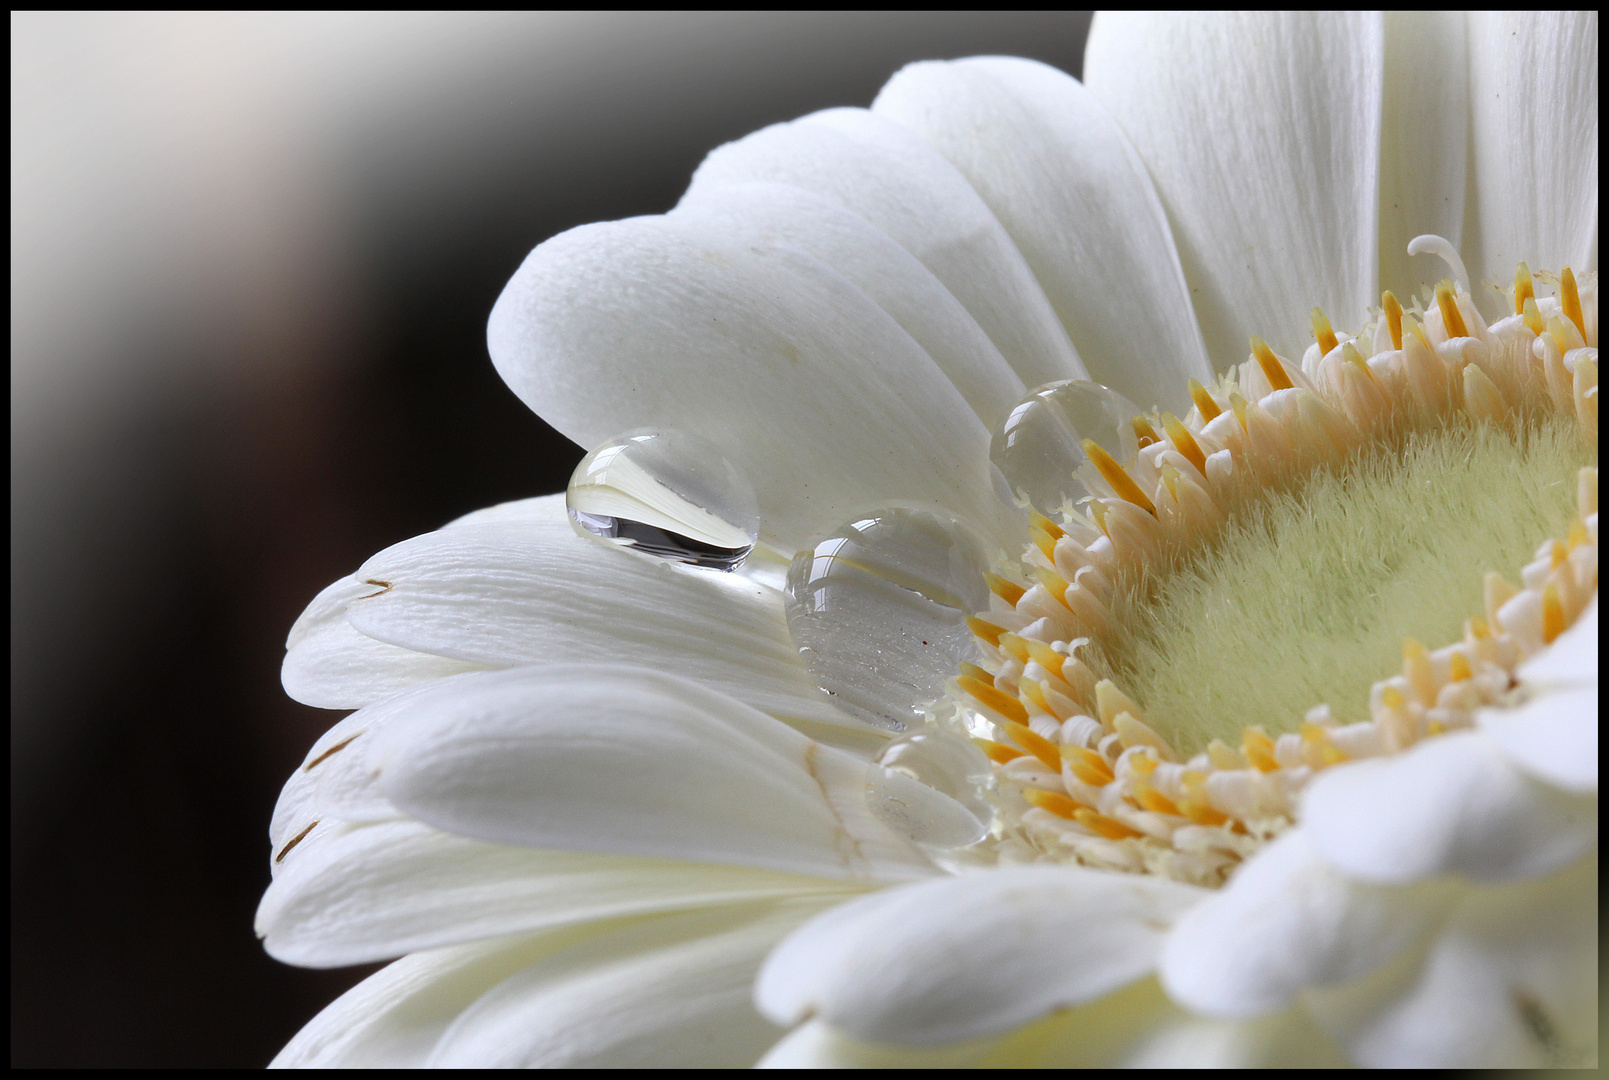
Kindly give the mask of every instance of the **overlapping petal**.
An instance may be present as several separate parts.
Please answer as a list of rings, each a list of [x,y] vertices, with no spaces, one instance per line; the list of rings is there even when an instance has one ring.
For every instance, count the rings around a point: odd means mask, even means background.
[[[873,815],[866,798],[871,765],[819,744],[741,702],[682,678],[626,666],[555,665],[476,674],[411,700],[370,743],[366,759],[386,797],[413,817],[457,835],[526,846],[686,859],[851,880],[903,880],[934,872],[920,850]],[[904,797],[965,815],[948,797],[914,782]]]
[[[1226,887],[1185,914],[1169,938],[1161,962],[1162,981],[1175,1000],[1201,1014],[1218,1017],[1253,1017],[1285,1009],[1305,989],[1345,982],[1362,977],[1403,950],[1418,944],[1434,929],[1462,888],[1451,881],[1430,882],[1403,889],[1351,880],[1324,861],[1301,828],[1288,831],[1240,869]]]
[[[1515,11],[1472,11],[1468,16],[1471,123],[1472,189],[1463,255],[1476,282],[1510,283],[1515,265],[1524,259],[1534,268],[1597,269],[1599,150],[1598,117],[1598,12]]]
[[[912,64],[894,76],[879,93],[872,110],[912,129],[947,157],[981,195],[1023,253],[1079,351],[1092,378],[1137,401],[1186,412],[1185,375],[1210,381],[1212,372],[1163,208],[1139,159],[1109,114],[1080,83],[1044,64],[1016,58],[988,57]]]
[[[997,527],[987,458],[989,431],[923,349],[874,300],[818,259],[751,234],[732,234],[674,215],[583,226],[542,243],[523,263],[495,305],[488,327],[488,347],[501,376],[520,397],[557,429],[586,447],[631,429],[662,425],[705,438],[745,469],[757,489],[763,538],[786,551],[797,549],[860,513],[900,500],[918,500],[948,509],[986,532]]]
[[[323,633],[293,634],[285,671],[317,671],[341,663],[340,643],[355,636],[403,656],[421,657],[410,667],[376,668],[373,681],[351,681],[352,696],[335,701],[346,706],[369,704],[395,688],[387,672],[405,672],[419,683],[453,672],[539,663],[615,660],[676,671],[777,716],[828,724],[847,723],[808,679],[785,626],[779,597],[766,587],[725,575],[683,573],[666,565],[575,537],[565,515],[563,496],[555,494],[491,516],[466,520],[393,546],[372,557],[346,582],[329,587],[315,604]],[[331,705],[330,699],[314,696],[311,703]]]
[[[1161,879],[1116,874],[1075,867],[1029,867],[950,878],[876,894],[825,913],[790,937],[768,961],[755,990],[761,1011],[783,1025],[815,1015],[845,1033],[868,1041],[923,1046],[993,1035],[1065,1007],[1092,1001],[1144,977],[1153,969],[1164,934],[1175,918],[1204,895],[1201,889]]]
[[[926,266],[876,226],[825,197],[795,186],[772,183],[694,185],[674,210],[676,218],[697,221],[723,233],[757,235],[767,243],[793,247],[821,260],[876,302],[920,345],[989,429],[998,425],[1023,396],[1027,388],[972,316]]]
[[[1366,881],[1401,884],[1453,872],[1481,882],[1531,877],[1553,871],[1583,855],[1597,840],[1596,798],[1566,793],[1522,773],[1486,738],[1474,731],[1435,737],[1399,756],[1359,762],[1325,771],[1309,789],[1302,808],[1303,829],[1324,859],[1343,872]]]
[[[782,183],[816,193],[863,217],[920,260],[972,315],[1027,387],[1061,379],[1089,377],[1055,312],[1018,249],[980,196],[943,156],[902,126],[863,109],[837,108],[812,114],[792,122],[770,126],[711,152],[697,170],[684,200],[699,199],[730,185],[758,182]]]
[[[1152,177],[1168,215],[1209,355],[1219,370],[1246,357],[1248,335],[1259,334],[1285,355],[1298,355],[1311,339],[1307,312],[1317,304],[1339,325],[1360,325],[1368,305],[1376,302],[1379,180],[1384,54],[1383,22],[1379,13],[1208,14],[1101,12],[1092,26],[1085,59],[1085,82],[1132,142]]]

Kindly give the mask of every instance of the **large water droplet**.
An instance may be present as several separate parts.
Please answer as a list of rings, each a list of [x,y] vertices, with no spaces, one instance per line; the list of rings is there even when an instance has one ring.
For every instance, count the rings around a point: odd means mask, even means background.
[[[968,738],[930,727],[894,740],[879,754],[878,761],[886,769],[906,775],[956,800],[982,821],[992,820],[993,810],[985,794],[993,780],[993,770],[987,757]]]
[[[1092,439],[1121,463],[1129,462],[1138,452],[1138,438],[1131,423],[1140,410],[1120,394],[1094,381],[1072,380],[1047,384],[1036,389],[1014,408],[991,440],[990,457],[1015,495],[1048,514],[1061,511],[1064,505],[1071,507],[1088,495],[1104,493],[1082,448],[1082,439]]]
[[[964,621],[967,615],[987,607],[988,591],[982,576],[987,567],[982,546],[966,528],[952,518],[925,510],[894,508],[852,522],[794,557],[787,576],[786,607],[789,629],[813,678],[846,713],[886,730],[901,731],[920,721],[925,707],[938,698],[961,661],[975,659],[976,644]]]
[[[975,813],[958,801],[911,778],[901,771],[874,766],[869,774],[866,792],[867,805],[871,813],[891,829],[921,845],[937,848],[956,848],[976,843],[987,835],[988,829]]]
[[[572,474],[566,496],[570,519],[579,534],[669,560],[725,570],[735,569],[748,555],[756,544],[759,517],[755,495],[745,476],[719,449],[705,439],[682,432],[660,429],[631,432],[610,440],[587,455]]]

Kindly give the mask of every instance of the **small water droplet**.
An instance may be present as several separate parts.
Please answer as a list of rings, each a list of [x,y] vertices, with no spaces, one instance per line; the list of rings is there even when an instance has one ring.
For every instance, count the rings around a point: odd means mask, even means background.
[[[573,473],[565,496],[570,518],[578,534],[668,560],[724,570],[733,570],[750,554],[757,540],[759,515],[754,491],[743,473],[715,445],[697,436],[665,429],[635,431],[610,440],[587,454]]]
[[[977,842],[987,835],[988,829],[973,812],[954,799],[911,778],[903,772],[873,765],[869,773],[866,794],[867,805],[870,812],[892,830],[923,846],[944,849],[963,847]]]
[[[1122,464],[1131,460],[1140,448],[1131,421],[1141,411],[1119,393],[1098,383],[1084,380],[1070,380],[1046,384],[1032,391],[1008,416],[991,441],[990,458],[1015,496],[1048,513],[1060,512],[1092,494],[1106,493],[1082,449],[1082,439],[1092,439]]]
[[[901,731],[920,721],[925,708],[939,697],[961,661],[975,659],[976,643],[964,622],[967,615],[987,607],[988,591],[982,576],[987,567],[981,543],[955,519],[928,510],[893,508],[853,521],[794,557],[787,576],[786,609],[790,633],[814,679],[843,711],[884,730]]]
[[[896,739],[883,749],[877,760],[887,769],[904,774],[954,799],[983,821],[990,821],[994,812],[985,794],[993,781],[993,770],[987,757],[968,738],[930,727]]]

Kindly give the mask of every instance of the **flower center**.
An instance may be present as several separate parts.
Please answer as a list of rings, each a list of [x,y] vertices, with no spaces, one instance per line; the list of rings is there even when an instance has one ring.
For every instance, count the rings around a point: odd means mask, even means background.
[[[1425,738],[1473,724],[1475,711],[1507,698],[1518,663],[1556,639],[1597,591],[1597,276],[1580,289],[1568,269],[1543,299],[1523,264],[1510,297],[1514,314],[1488,327],[1467,295],[1449,281],[1408,312],[1387,292],[1372,324],[1350,339],[1313,311],[1315,343],[1297,365],[1253,337],[1251,357],[1212,391],[1192,382],[1193,409],[1183,420],[1166,413],[1135,416],[1126,461],[1087,438],[1077,486],[1093,496],[1031,515],[1030,540],[1019,568],[990,578],[991,608],[969,620],[985,662],[964,665],[954,685],[967,701],[970,731],[995,766],[994,850],[1006,860],[1064,859],[1213,885],[1297,816],[1300,794],[1315,772],[1347,760],[1398,752]],[[1546,536],[1514,586],[1501,577]]]

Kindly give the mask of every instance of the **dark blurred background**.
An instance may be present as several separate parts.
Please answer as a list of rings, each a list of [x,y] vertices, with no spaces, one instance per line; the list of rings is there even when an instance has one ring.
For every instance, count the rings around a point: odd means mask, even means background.
[[[336,715],[286,699],[277,677],[286,630],[316,591],[375,551],[481,505],[562,489],[581,452],[528,412],[499,382],[484,354],[484,321],[504,282],[535,243],[579,223],[669,210],[706,150],[761,126],[829,106],[868,104],[891,72],[912,60],[996,52],[1030,56],[1078,74],[1087,14],[682,15],[12,14],[12,1066],[261,1066],[320,1007],[372,969],[292,970],[266,958],[252,932],[252,913],[268,878],[267,820],[281,783]]]

